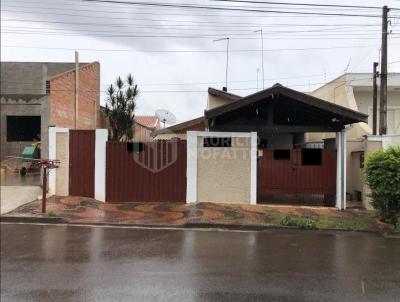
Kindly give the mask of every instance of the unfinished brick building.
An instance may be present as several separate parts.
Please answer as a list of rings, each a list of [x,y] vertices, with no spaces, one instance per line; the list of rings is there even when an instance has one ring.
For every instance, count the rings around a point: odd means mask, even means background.
[[[84,129],[94,129],[98,125],[100,90],[100,64],[96,62],[79,64],[78,72],[76,73],[75,63],[24,62],[1,62],[1,161],[7,156],[19,156],[24,147],[31,144],[35,141],[41,141],[42,148],[41,155],[44,158],[48,157],[48,126]]]

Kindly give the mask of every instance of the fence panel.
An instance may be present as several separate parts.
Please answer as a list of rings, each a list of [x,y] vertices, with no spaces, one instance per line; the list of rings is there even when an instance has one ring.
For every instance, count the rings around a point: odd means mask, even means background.
[[[161,141],[141,144],[135,143],[136,144],[121,142],[107,142],[106,171],[106,200],[109,202],[185,202],[186,198],[186,141],[171,142]]]
[[[69,194],[75,196],[81,196],[94,198],[94,189],[95,167],[95,130],[71,130],[69,132],[69,161],[70,165],[69,170]]]

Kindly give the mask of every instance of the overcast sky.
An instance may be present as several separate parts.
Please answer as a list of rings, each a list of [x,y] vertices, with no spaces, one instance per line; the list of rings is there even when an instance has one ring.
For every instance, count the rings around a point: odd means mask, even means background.
[[[373,17],[347,17],[283,14],[268,12],[248,12],[229,10],[193,9],[91,2],[75,0],[2,0],[1,25],[1,61],[41,61],[74,62],[74,49],[79,50],[81,62],[99,61],[101,65],[101,90],[105,89],[119,75],[124,76],[132,72],[142,93],[137,101],[137,114],[154,114],[155,110],[161,108],[171,110],[179,122],[202,115],[206,105],[208,87],[223,88],[225,81],[226,55],[226,40],[213,43],[214,39],[230,37],[229,54],[228,91],[241,95],[248,95],[262,88],[261,39],[256,30],[263,28],[264,44],[264,74],[266,88],[277,82],[302,91],[310,91],[345,72],[371,72],[373,61],[379,61],[381,19]],[[176,3],[242,9],[374,15],[381,15],[381,10],[367,9],[319,8],[313,7],[217,2],[208,0],[174,1],[149,0],[141,2]],[[400,72],[400,25],[400,18],[392,18],[391,33],[389,40],[389,72]],[[286,0],[297,3],[320,3],[372,6],[400,7],[400,1],[363,0],[344,1]],[[400,10],[391,12],[389,16],[400,16]],[[104,105],[104,93],[100,102]]]

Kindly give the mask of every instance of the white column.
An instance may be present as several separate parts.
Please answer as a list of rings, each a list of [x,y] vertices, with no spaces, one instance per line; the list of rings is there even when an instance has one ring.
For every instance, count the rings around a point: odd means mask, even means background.
[[[345,130],[336,133],[337,160],[337,167],[336,188],[336,208],[342,210],[346,209],[346,135]]]
[[[343,129],[342,132],[342,147],[343,151],[342,155],[343,169],[342,167],[343,177],[342,191],[343,195],[342,199],[343,201],[343,210],[345,210],[347,205],[347,144],[346,133],[346,129]]]
[[[250,194],[250,203],[252,204],[256,204],[257,202],[257,133],[252,131],[251,136],[251,178],[250,185],[251,183]]]
[[[187,203],[195,203],[197,200],[197,143],[197,131],[188,131],[187,134],[187,189],[186,194],[187,198]]]
[[[95,190],[94,195],[95,199],[101,201],[106,202],[106,144],[108,136],[108,132],[107,129],[96,129],[95,132]]]
[[[49,127],[49,133],[48,137],[49,141],[49,147],[48,145],[49,151],[49,159],[55,160],[56,158],[57,151],[56,140],[56,134],[59,133],[69,133],[69,129],[67,128]],[[56,177],[57,169],[51,169],[49,170],[48,183],[48,190],[50,195],[53,195],[57,193],[56,190]],[[68,147],[67,152],[69,152],[69,148]],[[69,183],[67,187],[69,188]]]

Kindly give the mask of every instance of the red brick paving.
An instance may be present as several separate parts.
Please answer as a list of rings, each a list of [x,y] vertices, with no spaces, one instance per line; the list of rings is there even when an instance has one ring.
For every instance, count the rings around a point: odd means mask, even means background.
[[[62,217],[72,223],[90,223],[113,224],[142,225],[181,226],[188,224],[208,223],[222,225],[253,225],[265,226],[278,223],[271,218],[275,215],[289,215],[301,217],[324,218],[341,220],[364,219],[369,223],[364,229],[384,229],[389,227],[375,219],[373,213],[363,210],[356,210],[338,211],[334,208],[297,206],[263,205],[241,205],[206,203],[191,204],[177,203],[103,203],[89,198],[79,197],[57,197],[53,196],[48,199],[47,209],[58,217]],[[42,217],[41,208],[41,201],[37,200],[21,207],[3,216],[32,217]]]

